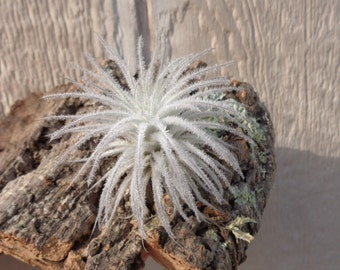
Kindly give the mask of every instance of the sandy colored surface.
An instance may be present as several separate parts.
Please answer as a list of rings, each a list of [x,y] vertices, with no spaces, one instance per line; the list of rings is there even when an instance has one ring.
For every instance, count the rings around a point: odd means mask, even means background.
[[[114,1],[104,0],[96,2],[90,1],[16,1],[0,1],[0,116],[9,111],[9,106],[29,92],[38,90],[45,91],[63,82],[65,74],[76,78],[76,72],[71,69],[70,61],[86,66],[84,53],[89,52],[99,59],[104,57],[94,34],[99,33],[111,44],[117,44],[125,58],[129,61],[133,70],[134,46],[137,36],[144,34],[147,46],[154,44],[149,39],[155,28],[156,14],[160,14],[160,21],[156,24],[167,27],[172,57],[212,47],[216,48],[207,62],[212,63],[234,60],[235,64],[223,73],[241,81],[246,81],[253,85],[271,112],[276,130],[278,173],[259,234],[250,247],[248,261],[240,267],[241,270],[254,269],[336,269],[340,262],[337,252],[339,248],[339,203],[337,198],[340,191],[339,175],[340,171],[340,103],[339,99],[340,31],[339,20],[340,2],[336,0],[294,1],[231,1],[227,0],[167,1]],[[0,269],[5,265],[5,258],[0,255]]]

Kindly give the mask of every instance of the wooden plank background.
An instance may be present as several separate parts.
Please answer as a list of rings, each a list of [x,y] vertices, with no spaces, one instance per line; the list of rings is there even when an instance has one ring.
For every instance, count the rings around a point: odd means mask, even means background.
[[[213,53],[205,59],[209,63],[219,63],[234,60],[234,66],[222,71],[223,75],[252,84],[271,112],[276,131],[276,142],[279,170],[272,194],[259,236],[250,247],[249,260],[239,269],[335,269],[340,263],[338,253],[340,241],[338,231],[340,155],[340,83],[339,74],[340,56],[340,0],[276,0],[241,1],[223,0],[150,0],[50,1],[0,0],[0,118],[4,116],[15,101],[34,91],[46,91],[56,85],[63,83],[65,75],[78,78],[79,74],[72,69],[72,62],[88,67],[84,55],[87,51],[100,60],[106,58],[95,36],[96,32],[117,48],[134,70],[135,60],[135,46],[138,36],[143,35],[147,49],[152,48],[154,33],[158,28],[164,28],[169,38],[169,57],[175,57],[213,47]]]

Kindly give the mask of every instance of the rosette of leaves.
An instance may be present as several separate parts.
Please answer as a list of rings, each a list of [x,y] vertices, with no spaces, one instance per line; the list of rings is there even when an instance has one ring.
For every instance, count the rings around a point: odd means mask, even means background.
[[[163,196],[167,193],[174,208],[185,221],[189,219],[184,207],[191,209],[198,221],[206,221],[207,217],[197,208],[197,202],[213,207],[204,195],[204,191],[212,194],[218,203],[224,203],[225,187],[231,187],[227,175],[231,171],[243,176],[232,145],[220,138],[215,131],[221,131],[231,133],[251,141],[243,132],[242,120],[244,117],[229,100],[215,100],[208,97],[224,94],[228,91],[237,91],[226,78],[215,77],[202,79],[203,77],[228,65],[229,63],[198,68],[187,72],[189,66],[211,51],[209,50],[182,57],[169,62],[165,58],[164,48],[159,38],[149,64],[145,64],[142,52],[142,38],[137,45],[137,55],[138,77],[131,74],[127,65],[115,50],[100,38],[104,48],[123,74],[127,87],[122,85],[92,58],[87,57],[97,71],[82,69],[84,76],[81,83],[72,81],[79,88],[78,92],[48,95],[44,98],[76,98],[94,102],[93,110],[84,114],[51,116],[47,119],[67,120],[65,125],[50,135],[52,141],[67,134],[80,133],[79,140],[67,150],[63,157],[67,157],[93,137],[100,138],[96,146],[89,156],[83,159],[83,163],[74,180],[85,178],[90,188],[104,181],[100,199],[96,223],[108,225],[116,215],[118,206],[126,191],[129,190],[132,213],[138,224],[142,239],[147,237],[143,226],[148,210],[146,205],[147,187],[151,187],[155,212],[158,216],[160,223],[171,237],[174,237],[167,212],[163,202]],[[107,172],[98,179],[97,175],[102,162],[109,157],[114,157],[115,161]],[[228,125],[217,120],[228,119]]]

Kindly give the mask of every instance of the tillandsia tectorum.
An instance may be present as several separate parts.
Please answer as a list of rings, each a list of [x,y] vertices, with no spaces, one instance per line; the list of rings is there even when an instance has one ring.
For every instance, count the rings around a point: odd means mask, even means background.
[[[217,203],[223,203],[225,188],[231,186],[227,177],[228,172],[233,171],[242,176],[242,172],[235,154],[231,150],[232,146],[217,135],[216,131],[225,131],[251,141],[243,131],[242,120],[244,116],[234,108],[235,101],[211,99],[211,96],[220,95],[236,88],[231,87],[229,79],[217,77],[204,79],[201,78],[228,65],[228,63],[202,67],[187,72],[190,65],[211,51],[207,50],[200,53],[186,56],[167,62],[161,40],[157,38],[155,49],[149,64],[145,64],[142,52],[142,39],[140,38],[137,47],[138,78],[132,75],[123,59],[103,39],[99,38],[104,48],[123,74],[128,90],[124,87],[92,58],[87,57],[97,72],[83,69],[84,75],[81,83],[73,82],[79,87],[79,92],[48,95],[46,98],[77,98],[95,102],[93,111],[78,115],[68,115],[50,116],[49,119],[60,119],[68,121],[64,126],[50,135],[52,141],[66,134],[81,133],[80,140],[66,151],[66,156],[94,137],[100,136],[100,140],[90,155],[85,159],[74,180],[85,177],[89,188],[99,182],[105,182],[101,195],[96,223],[109,225],[115,215],[120,202],[128,188],[129,190],[132,213],[138,224],[139,230],[143,240],[147,237],[143,224],[148,212],[146,204],[147,190],[151,190],[155,211],[161,224],[169,235],[174,238],[166,208],[163,203],[163,196],[167,193],[174,208],[184,220],[189,221],[185,206],[193,211],[198,221],[207,221],[207,217],[198,209],[197,202],[210,206],[211,204],[203,194],[207,192],[213,195]],[[115,157],[115,161],[110,168],[100,179],[94,180],[102,161],[109,157]],[[217,119],[227,119],[228,125]],[[147,189],[148,184],[152,189]]]

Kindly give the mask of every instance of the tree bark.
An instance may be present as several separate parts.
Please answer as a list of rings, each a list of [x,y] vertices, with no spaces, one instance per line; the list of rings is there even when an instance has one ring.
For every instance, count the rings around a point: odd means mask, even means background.
[[[233,81],[232,84],[241,90],[228,94],[228,98],[234,98],[247,106],[248,120],[245,124],[254,131],[252,136],[256,146],[251,146],[243,140],[227,134],[224,138],[240,149],[238,156],[245,179],[233,174],[231,181],[236,194],[218,211],[200,204],[200,210],[209,217],[211,223],[199,223],[192,214],[189,224],[174,212],[170,223],[177,238],[174,242],[159,224],[157,216],[150,217],[145,223],[149,238],[143,241],[139,235],[136,222],[131,216],[128,192],[121,203],[117,216],[110,227],[94,228],[101,186],[90,191],[83,180],[71,182],[80,164],[65,162],[56,166],[56,162],[63,152],[77,140],[77,136],[66,136],[55,142],[49,142],[47,135],[63,125],[62,121],[47,122],[40,119],[47,115],[84,113],[92,104],[71,98],[61,101],[46,101],[41,99],[42,94],[35,93],[16,103],[0,126],[0,251],[34,266],[38,266],[44,269],[143,269],[146,258],[151,256],[167,269],[236,269],[239,264],[245,260],[248,243],[236,232],[253,235],[259,230],[260,221],[274,176],[275,166],[273,150],[273,129],[269,114],[250,85]],[[75,87],[71,85],[62,85],[51,90],[51,92],[65,92],[74,91]],[[87,154],[95,145],[95,141],[90,141],[77,152]],[[257,223],[245,222],[235,226],[237,218],[253,218]],[[112,164],[113,160],[108,159],[100,168],[103,172]],[[120,74],[114,71],[113,75],[119,78]],[[167,204],[166,194],[163,202]]]

